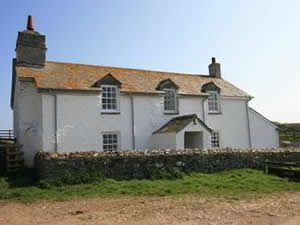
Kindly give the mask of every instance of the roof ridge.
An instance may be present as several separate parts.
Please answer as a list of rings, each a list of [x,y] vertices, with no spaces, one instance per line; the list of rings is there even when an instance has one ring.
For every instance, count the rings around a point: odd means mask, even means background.
[[[203,74],[188,73],[180,72],[161,71],[148,69],[134,68],[124,67],[112,66],[100,65],[83,63],[65,62],[48,60],[47,59],[46,63],[50,63],[65,64],[69,64],[83,66],[100,67],[108,68],[113,69],[130,70],[148,72],[163,73],[163,74],[167,73],[171,75],[172,74],[176,75],[193,76],[200,76],[215,79],[219,79],[217,78],[210,77],[207,73],[207,75]]]

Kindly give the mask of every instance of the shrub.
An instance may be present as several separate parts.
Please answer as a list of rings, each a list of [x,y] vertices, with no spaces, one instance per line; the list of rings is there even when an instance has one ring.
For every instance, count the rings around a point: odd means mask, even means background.
[[[162,169],[158,169],[154,170],[151,176],[151,179],[154,180],[164,179],[169,180],[179,179],[183,179],[184,175],[185,175],[184,172],[183,172],[177,168],[175,168],[173,169],[168,170]]]

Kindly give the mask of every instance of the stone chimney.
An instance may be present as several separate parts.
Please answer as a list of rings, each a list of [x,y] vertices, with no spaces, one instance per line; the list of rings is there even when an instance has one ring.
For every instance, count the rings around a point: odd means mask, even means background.
[[[38,32],[34,30],[33,19],[31,15],[28,16],[27,25],[27,29],[21,32],[18,32],[18,35],[15,52],[16,50],[16,63],[19,65],[27,66],[32,67],[41,67],[45,66],[46,56],[46,40],[45,35],[42,35]]]
[[[212,77],[217,78],[221,78],[221,66],[218,62],[217,64],[215,57],[213,57],[212,60],[211,64],[208,66],[209,70],[209,75]]]

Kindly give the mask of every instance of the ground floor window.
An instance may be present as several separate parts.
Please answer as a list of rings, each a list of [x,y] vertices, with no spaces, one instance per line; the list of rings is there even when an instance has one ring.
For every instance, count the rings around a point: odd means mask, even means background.
[[[117,133],[104,133],[102,136],[102,147],[103,151],[115,151],[119,149],[119,134]]]
[[[211,147],[214,148],[219,148],[220,146],[220,137],[219,132],[214,131],[214,132],[211,133]]]

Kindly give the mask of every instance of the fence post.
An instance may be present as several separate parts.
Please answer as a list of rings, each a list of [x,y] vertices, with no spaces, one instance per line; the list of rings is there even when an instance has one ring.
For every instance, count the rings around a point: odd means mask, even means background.
[[[264,164],[264,173],[267,174],[269,173],[268,165],[268,161],[265,161]]]

